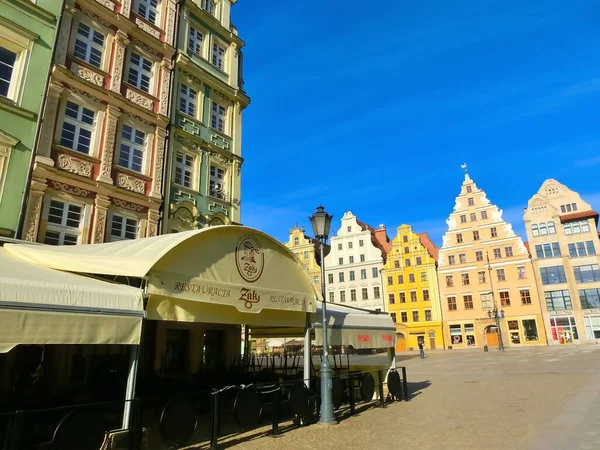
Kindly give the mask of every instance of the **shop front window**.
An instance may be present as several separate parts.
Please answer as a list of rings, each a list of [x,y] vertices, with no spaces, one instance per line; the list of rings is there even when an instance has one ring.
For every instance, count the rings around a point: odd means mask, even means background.
[[[462,334],[461,325],[450,325],[450,331],[451,341],[453,345],[462,344],[463,340]]]
[[[560,344],[567,344],[571,343],[575,340],[579,339],[576,325],[574,317],[559,317],[555,318],[551,318],[550,321],[551,325],[552,339]]]
[[[514,344],[520,344],[521,342],[519,331],[519,322],[515,320],[511,320],[509,321],[508,322],[508,327],[510,335],[511,343]]]
[[[472,324],[465,324],[464,327],[465,334],[466,338],[466,342],[468,346],[474,346],[475,344],[475,338],[474,325]]]
[[[588,339],[600,339],[600,316],[596,316],[592,317],[584,317],[586,332]]]
[[[539,339],[536,322],[535,319],[531,319],[527,320],[522,320],[522,324],[526,341],[538,341]]]

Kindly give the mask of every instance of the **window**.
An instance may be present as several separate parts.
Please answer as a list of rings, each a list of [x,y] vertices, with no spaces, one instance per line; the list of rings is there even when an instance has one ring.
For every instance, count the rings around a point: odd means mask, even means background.
[[[526,320],[522,320],[522,323],[526,341],[535,341],[539,340],[536,323],[535,319],[528,319]]]
[[[388,285],[392,285],[393,283],[393,278],[392,276],[388,276],[387,279],[387,283]]]
[[[417,302],[417,295],[416,291],[411,291],[410,294],[411,302]]]
[[[350,240],[350,242],[348,242],[348,249],[352,249],[353,248],[353,244]]]
[[[350,271],[349,274],[349,279],[350,281],[354,281],[355,279],[355,273],[354,271]]]
[[[486,283],[487,281],[486,276],[486,272],[484,271],[479,271],[478,274],[478,282],[481,283]]]
[[[80,232],[80,228],[83,217],[83,206],[65,202],[58,200],[50,200],[46,214],[47,224],[44,243],[51,245],[74,245],[78,243]]]
[[[553,267],[540,268],[541,277],[543,285],[553,284],[566,283],[566,278],[565,271],[563,266],[551,266]]]
[[[467,221],[467,216],[465,215],[461,215],[460,218],[460,222],[462,223],[466,223]]]
[[[188,188],[192,188],[193,179],[194,157],[183,152],[177,151],[176,155],[175,174],[175,183],[182,186]]]
[[[407,246],[405,247],[404,248],[404,253],[407,254],[409,253],[409,247]]]
[[[545,223],[543,223],[539,225],[539,231],[540,235],[547,235],[547,228]]]
[[[464,307],[466,309],[473,309],[474,305],[473,304],[473,300],[472,295],[463,295]]]
[[[340,291],[340,302],[345,302],[346,300],[346,292],[344,291]]]
[[[359,247],[363,247],[364,245],[364,240],[360,239],[362,240],[359,240]]]
[[[455,263],[455,257],[454,255],[450,255],[448,258],[449,265],[454,265]]]
[[[545,258],[560,257],[561,255],[560,247],[558,241],[553,243],[541,244],[536,245],[535,248],[537,258],[541,259]]]
[[[422,265],[422,257],[416,257],[416,265]]]
[[[303,254],[304,259],[308,259],[309,257],[309,253],[308,251],[304,251]]]
[[[462,233],[457,233],[456,237],[457,239],[457,243],[463,243],[463,238]]]
[[[555,223],[551,221],[550,223],[549,221],[547,225],[548,229],[548,234],[556,234],[556,228]]]
[[[226,133],[226,108],[213,100],[212,104],[211,115],[211,127],[216,130],[222,133]]]
[[[360,262],[364,262],[365,260],[365,256],[366,255],[362,254],[360,255],[359,256]]]
[[[398,260],[394,260],[394,268],[396,269],[400,268],[400,261]]]
[[[403,275],[398,275],[397,278],[398,284],[404,284],[404,279]]]
[[[341,243],[338,244],[338,249],[339,251],[343,250],[343,244]]]
[[[405,259],[405,267],[410,267],[411,265],[411,260],[409,259]]]
[[[368,300],[368,288],[362,288],[362,300]]]
[[[212,64],[216,67],[221,70],[224,70],[225,56],[226,49],[218,43],[214,43],[213,46],[212,60]]]
[[[522,289],[524,290],[520,290],[520,296],[522,305],[532,304],[530,303],[532,303],[529,289]]]
[[[204,38],[204,34],[198,30],[190,26],[189,32],[188,45],[188,50],[193,53],[197,55],[202,57],[204,53],[203,48]]]
[[[406,236],[403,236],[403,242],[408,242],[408,236],[404,235]]]
[[[110,227],[110,240],[113,241],[129,239],[136,239],[138,236],[138,220],[114,214],[112,217]]]
[[[78,58],[88,63],[97,68],[101,68],[102,64],[102,59],[105,42],[105,38],[103,34],[90,27],[84,23],[79,23],[76,36],[74,50],[74,55]]]
[[[498,269],[496,270],[497,276],[498,281],[504,281],[506,280],[505,273],[504,269]]]
[[[572,257],[592,255],[596,254],[594,246],[593,241],[588,241],[584,242],[570,243],[568,245],[569,251],[569,255]]]
[[[90,154],[91,152],[93,127],[94,129],[95,112],[89,109],[68,100],[65,106],[64,117],[61,134],[60,145],[85,154]]]
[[[356,293],[356,289],[351,289],[350,292],[351,301],[356,301],[357,299]]]
[[[534,236],[538,236],[539,234],[539,229],[538,225],[535,225],[535,224],[531,226],[532,235]]]
[[[600,272],[598,264],[594,264],[590,265],[586,265],[578,266],[574,267],[574,272],[575,278],[577,283],[583,283],[596,281],[600,281]]]
[[[472,186],[470,185],[469,184],[466,188],[467,193],[471,193],[472,191]]]
[[[377,278],[379,275],[378,269],[375,267],[373,267],[372,270],[372,276],[373,278]]]
[[[361,279],[367,279],[367,273],[366,269],[361,269]]]
[[[180,111],[190,116],[195,117],[196,113],[197,99],[197,91],[182,83],[180,94]]]
[[[469,206],[473,206],[474,204],[474,199],[471,197],[469,197],[468,200],[468,204]]]
[[[201,3],[201,9],[205,10],[206,11],[210,14],[213,14],[214,10],[214,0],[202,0]]]
[[[485,294],[481,294],[481,298],[482,308],[491,308],[491,294],[489,293]]]
[[[461,277],[462,285],[468,285],[470,284],[469,275],[468,273],[464,273],[460,275],[462,276]]]
[[[473,240],[478,240],[480,239],[479,232],[480,231],[473,231]]]
[[[353,264],[354,262],[354,256],[349,256],[349,264]]]
[[[351,233],[350,232],[352,231],[352,227],[350,226],[347,227],[347,232]]]
[[[339,272],[338,277],[339,282],[344,282],[344,272]]]
[[[413,322],[419,322],[419,312],[417,311],[412,311],[412,318]]]
[[[313,276],[313,279],[316,285],[317,284],[318,286],[319,282],[319,276]]]
[[[379,299],[380,297],[380,289],[377,285],[375,288],[374,286],[374,297],[375,299]]]
[[[423,299],[424,301],[428,301],[430,300],[429,293],[428,289],[425,289],[422,291],[423,295]]]
[[[408,321],[407,317],[407,313],[408,312],[404,311],[402,312],[401,313],[401,321],[402,323],[406,323]]]
[[[137,172],[142,173],[143,169],[144,157],[146,145],[146,134],[132,126],[124,124],[122,128],[120,148],[118,159],[118,164],[121,166]]]
[[[415,282],[415,278],[414,274],[409,274],[409,283],[413,283]]]
[[[460,254],[459,255],[459,262],[462,264],[466,263],[466,254],[462,253]]]
[[[476,261],[482,261],[483,259],[483,252],[480,250],[475,251]]]
[[[395,297],[394,293],[391,293],[388,295],[389,299],[389,304],[395,304]]]
[[[396,323],[397,321],[396,313],[390,313],[390,316],[393,322]]]
[[[590,228],[588,220],[582,220],[580,221],[570,222],[564,224],[564,230],[566,235],[585,233],[590,231]]]
[[[477,220],[477,216],[476,213],[471,213],[470,216],[470,221],[475,221]]]
[[[496,227],[492,227],[491,229],[490,227],[490,233],[492,238],[496,237],[498,236]]]
[[[159,9],[158,5],[160,0],[136,0],[136,12],[145,19],[153,24],[157,24],[157,17],[159,13]]]
[[[399,302],[402,303],[406,303],[406,296],[405,292],[400,292],[399,295]]]
[[[421,272],[421,280],[422,282],[427,281],[427,273],[425,272]]]
[[[128,83],[145,92],[150,93],[152,76],[152,69],[153,65],[151,60],[133,51],[132,51],[130,56],[128,78]]]
[[[488,218],[487,211],[481,211],[481,219],[484,220]]]
[[[221,199],[225,199],[226,194],[225,189],[225,169],[217,166],[211,165],[210,168],[209,193],[213,197]]]
[[[329,273],[328,276],[328,283],[330,284],[334,282],[334,275],[331,273]]]
[[[446,287],[453,287],[454,285],[453,280],[453,276],[451,275],[446,275]]]
[[[448,310],[452,311],[453,310],[457,310],[456,299],[455,297],[449,297],[447,298],[448,306]]]
[[[596,288],[597,289],[591,289],[579,290],[579,295],[582,308],[585,309],[600,308],[600,289]]]
[[[544,293],[547,307],[548,311],[563,310],[572,310],[572,305],[569,292],[568,290],[559,290],[557,291],[548,291]]]
[[[16,85],[16,69],[18,54],[5,47],[0,47],[0,96],[6,97],[10,97],[11,83]]]
[[[507,246],[506,248],[505,246],[505,256],[508,257],[512,257],[513,255],[513,250],[511,246]]]
[[[517,266],[517,270],[518,278],[521,279],[525,279],[527,278],[526,267],[524,266]]]
[[[511,305],[510,300],[510,296],[508,291],[504,291],[499,293],[502,307],[503,306],[509,306]]]
[[[332,302],[333,304],[334,300],[334,296],[335,296],[334,292],[329,292],[329,302]]]
[[[497,248],[493,249],[493,255],[495,259],[498,259],[502,257],[501,249],[500,248]]]

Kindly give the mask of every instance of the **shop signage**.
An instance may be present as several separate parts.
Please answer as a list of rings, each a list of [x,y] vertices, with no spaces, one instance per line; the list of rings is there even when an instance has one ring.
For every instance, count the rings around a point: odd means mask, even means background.
[[[235,260],[237,269],[239,274],[246,282],[253,283],[259,279],[263,273],[265,261],[263,247],[258,239],[252,235],[246,235],[241,237],[235,249]]]
[[[410,331],[409,334],[412,335],[419,335],[423,334],[424,336],[425,332],[426,331]]]
[[[567,310],[563,311],[551,311],[549,312],[549,316],[561,316],[568,315],[566,316],[572,315],[572,311],[570,310]]]
[[[600,314],[600,309],[585,309],[584,311],[584,315],[595,314]]]

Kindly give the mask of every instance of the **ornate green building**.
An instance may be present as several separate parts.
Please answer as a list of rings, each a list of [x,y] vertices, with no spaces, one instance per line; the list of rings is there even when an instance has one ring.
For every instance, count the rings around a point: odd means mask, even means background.
[[[230,9],[235,0],[186,0],[180,4],[177,49],[175,59],[172,97],[171,124],[165,183],[165,209],[163,213],[162,233],[177,232],[220,224],[238,223],[240,219],[241,168],[242,164],[241,147],[242,112],[251,101],[243,90],[241,49],[244,45],[230,19]]]
[[[0,236],[15,237],[21,218],[24,198],[27,192],[27,182],[32,161],[32,153],[39,125],[39,118],[42,105],[44,99],[56,34],[58,18],[62,5],[62,0],[39,0],[35,1],[17,0],[0,0]]]

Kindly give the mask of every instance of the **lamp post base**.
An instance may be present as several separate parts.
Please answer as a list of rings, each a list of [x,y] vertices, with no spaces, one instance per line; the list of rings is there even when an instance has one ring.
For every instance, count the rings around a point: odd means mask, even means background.
[[[326,354],[321,367],[321,403],[319,424],[333,425],[338,423],[334,414],[334,408],[332,398],[332,389],[331,368],[327,356]]]

